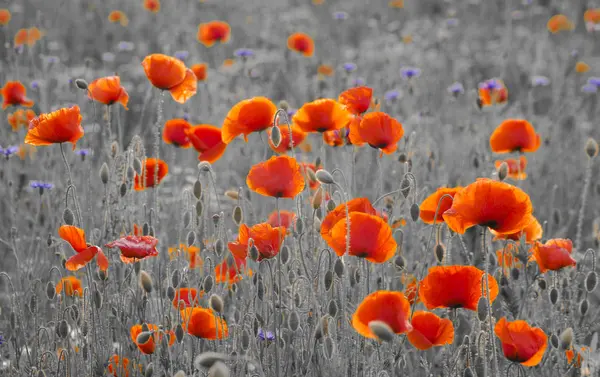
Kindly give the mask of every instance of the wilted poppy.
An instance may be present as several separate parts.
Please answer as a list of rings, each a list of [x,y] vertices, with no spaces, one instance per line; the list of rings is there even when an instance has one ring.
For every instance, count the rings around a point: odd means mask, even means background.
[[[343,92],[339,95],[338,102],[345,106],[348,111],[355,115],[361,115],[367,111],[371,107],[372,101],[372,88],[364,86],[360,86],[349,89]]]
[[[575,266],[576,262],[572,255],[572,249],[573,247],[571,239],[550,239],[544,244],[538,241],[535,242],[532,248],[532,257],[537,263],[541,273],[551,270],[555,271],[570,266]]]
[[[588,351],[588,347],[582,347],[578,350],[574,349],[574,347],[571,347],[571,348],[565,351],[565,353],[567,360],[568,364],[571,365],[571,364],[576,368],[581,368],[583,360],[582,352]]]
[[[82,268],[86,265],[96,256],[97,256],[96,262],[101,270],[106,271],[108,268],[109,262],[106,256],[98,246],[90,245],[86,243],[85,234],[83,229],[70,225],[62,225],[58,231],[59,236],[64,240],[69,243],[76,253],[76,254],[68,259],[65,264],[65,269],[72,271],[76,271]]]
[[[205,81],[207,77],[208,66],[207,63],[197,63],[199,64],[194,64],[191,68],[195,75],[198,81]]]
[[[382,153],[390,154],[396,151],[397,147],[397,142],[402,138],[404,131],[401,123],[387,114],[382,112],[373,112],[367,114],[363,117],[359,126],[358,131],[362,140],[367,143],[373,148],[380,149]]]
[[[267,223],[274,227],[282,226],[287,229],[291,229],[295,222],[296,218],[296,214],[294,212],[283,210],[278,211],[274,211],[270,214],[268,218]]]
[[[128,105],[129,96],[126,90],[120,85],[120,76],[110,76],[108,77],[100,78],[93,81],[88,85],[88,96],[96,101],[106,105],[111,105],[117,102],[121,104],[126,110]]]
[[[127,235],[129,236],[122,237],[105,245],[107,247],[112,248],[116,247],[120,249],[121,253],[121,260],[125,263],[133,263],[147,257],[153,257],[158,255],[158,250],[155,248],[159,240],[151,236],[143,236]]]
[[[509,119],[502,122],[494,131],[490,137],[490,145],[493,152],[498,153],[523,152],[534,152],[540,147],[541,143],[540,135],[536,133],[534,128],[528,121],[521,119]]]
[[[161,182],[168,173],[168,167],[167,163],[162,160],[154,158],[146,158],[143,163],[142,171],[142,175],[141,177],[136,173],[134,177],[134,189],[137,191],[142,191],[148,188],[153,187]],[[157,176],[155,177],[157,169],[158,172]]]
[[[306,57],[312,56],[314,52],[314,42],[312,38],[308,35],[304,33],[297,32],[289,36],[287,42],[287,47],[291,50],[299,53]]]
[[[482,285],[484,272],[473,266],[454,266],[436,266],[429,268],[427,276],[421,282],[419,286],[419,297],[426,307],[430,310],[443,307],[448,308],[462,308],[475,311],[479,300],[482,296]],[[493,302],[497,296],[499,291],[497,281],[492,275],[487,275],[490,294],[489,300]]]
[[[338,130],[348,125],[351,119],[351,113],[342,105],[338,102],[332,99],[318,99],[312,102],[306,103],[293,115],[293,123],[297,125],[303,132],[322,132]]]
[[[115,354],[109,358],[109,362],[107,368],[108,372],[115,377],[129,377],[129,359],[125,357],[121,358]]]
[[[255,97],[250,99],[240,101],[230,109],[223,123],[222,130],[222,140],[227,144],[236,137],[243,134],[246,141],[249,134],[253,132],[259,132],[264,130],[273,125],[274,118],[277,108],[272,101],[265,97]]]
[[[80,280],[74,276],[68,276],[61,279],[56,286],[55,289],[56,294],[60,294],[63,290],[66,296],[72,296],[76,295],[82,298],[83,294],[83,288]]]
[[[346,207],[349,214],[356,212],[372,215],[376,215],[376,211],[367,198],[355,198],[345,203],[340,204],[326,215],[321,224],[320,232],[323,239],[329,244],[333,244],[335,241],[332,234],[333,228],[340,222],[346,219]]]
[[[547,23],[547,29],[553,34],[555,34],[564,31],[570,31],[574,29],[574,25],[572,21],[566,16],[562,14],[558,14],[551,17]]]
[[[410,313],[410,305],[408,301],[401,292],[380,290],[372,293],[365,297],[352,316],[352,326],[359,334],[365,337],[375,339],[378,337],[370,330],[369,323],[373,321],[380,321],[386,324],[394,334],[402,334],[412,330],[412,326],[409,321]]]
[[[258,250],[258,261],[271,258],[278,254],[286,233],[286,227],[273,227],[268,223],[260,223],[250,227],[245,224],[241,224],[239,228],[238,237],[235,242],[229,242],[228,246],[233,255],[239,258],[245,259],[250,245],[250,240],[252,240],[253,244]]]
[[[250,170],[247,177],[246,182],[249,188],[259,194],[279,198],[293,198],[301,192],[305,186],[305,180],[300,170],[300,166],[294,157],[283,156],[272,156],[269,160],[253,165]]]
[[[191,128],[187,131],[187,135],[194,148],[199,152],[198,160],[205,161],[213,163],[219,159],[226,150],[227,144],[222,141],[222,130],[212,125],[202,124],[204,125],[197,125]]]
[[[161,5],[159,0],[144,0],[144,8],[148,11],[152,12],[153,13],[157,13],[160,11]]]
[[[491,79],[479,84],[478,91],[478,105],[481,107],[485,107],[506,103],[508,99],[508,91],[502,80],[496,79]]]
[[[197,40],[205,46],[210,47],[217,42],[225,43],[229,40],[230,36],[230,28],[229,24],[223,21],[211,21],[211,22],[200,24],[198,28]]]
[[[270,136],[272,131],[271,127],[267,129],[269,145],[273,151],[280,154],[284,154],[288,151],[292,150],[292,147],[290,145],[290,127],[292,134],[292,141],[294,148],[295,148],[305,140],[306,134],[295,125],[289,127],[286,125],[280,125],[276,126],[279,130],[281,135],[281,140],[278,146],[275,148]]]
[[[182,325],[185,331],[189,334],[200,338],[212,340],[227,338],[228,336],[228,326],[224,319],[217,317],[212,309],[208,309],[197,307],[190,307],[182,310],[181,309]]]
[[[108,17],[109,22],[114,23],[119,22],[123,27],[127,26],[129,22],[128,18],[125,13],[119,10],[115,10],[111,12],[110,13]]]
[[[174,145],[181,148],[188,148],[191,146],[191,142],[188,136],[188,132],[192,127],[185,119],[181,119],[180,118],[168,120],[165,124],[163,131],[162,138],[165,143]]]
[[[164,333],[160,330],[158,326],[154,324],[136,324],[130,328],[130,336],[133,342],[143,354],[154,354],[156,346],[155,338],[159,343],[162,339]],[[138,336],[144,331],[143,329],[144,325],[147,327],[147,331],[152,332],[152,334],[145,343],[138,343]],[[168,332],[169,338],[169,346],[171,346],[175,343],[176,337],[173,330]]]
[[[519,159],[514,159],[496,160],[495,165],[496,169],[500,169],[501,165],[505,162],[508,168],[508,172],[507,177],[517,180],[522,180],[526,179],[527,175],[525,171],[527,164],[527,160],[525,156],[520,156]]]
[[[197,78],[193,71],[185,66],[183,62],[176,58],[161,54],[153,54],[146,56],[142,63],[146,75],[152,84],[159,89],[164,90],[168,90],[175,101],[179,103],[184,103],[196,93],[197,89]]]
[[[35,111],[29,109],[25,110],[19,109],[11,114],[7,114],[7,121],[11,126],[13,131],[18,131],[20,127],[28,126],[30,121],[36,117]]]
[[[12,15],[11,17],[11,12],[7,9],[0,9],[0,26],[6,26],[10,22]]]
[[[524,366],[532,367],[537,365],[541,362],[547,346],[547,335],[539,328],[531,328],[527,322],[520,320],[509,322],[504,316],[495,324],[494,332],[501,342],[504,355],[510,361],[519,363]]]
[[[420,350],[426,350],[431,348],[434,346],[441,346],[453,343],[454,337],[454,327],[451,320],[439,317],[433,313],[424,311],[417,311],[413,313],[411,322],[412,330],[407,335],[409,342],[416,348]]]
[[[251,277],[252,271],[246,268],[246,258],[241,258],[234,255],[229,256],[223,260],[223,262],[219,264],[215,267],[215,279],[217,283],[224,283],[233,284],[241,280],[244,273],[250,275]]]
[[[2,108],[5,109],[10,106],[17,106],[32,107],[34,104],[34,102],[26,97],[26,88],[21,82],[17,81],[8,81],[1,90],[0,94],[1,93],[3,97],[3,101]]]
[[[516,241],[520,240],[524,234],[526,243],[531,243],[542,238],[543,230],[542,226],[536,218],[532,216],[533,218],[531,222],[526,227],[521,230],[514,233],[503,234],[499,234],[492,230],[491,232],[496,236],[494,240],[508,239]]]
[[[456,193],[451,207],[443,213],[443,218],[450,229],[462,235],[468,228],[478,225],[487,227],[500,234],[511,234],[522,230],[533,221],[531,200],[527,194],[519,188],[504,182],[495,181],[487,178],[480,178]]]
[[[175,290],[175,296],[172,302],[173,307],[176,309],[180,309],[180,305],[184,305],[184,307],[191,307],[199,305],[199,298],[203,296],[204,292],[202,290],[200,293],[194,288],[179,288]]]
[[[453,199],[456,193],[464,187],[457,186],[452,188],[444,188],[446,187],[439,188],[433,193],[423,200],[419,208],[420,210],[419,215],[422,221],[427,224],[442,223],[444,222],[443,213],[451,207],[453,202]],[[437,210],[437,216],[435,215]]]
[[[30,121],[28,132],[25,138],[25,143],[36,146],[40,146],[66,142],[70,142],[73,146],[73,150],[75,150],[77,141],[84,135],[84,131],[81,125],[82,116],[80,114],[80,108],[76,105],[69,108],[63,108],[50,113],[42,114]]]

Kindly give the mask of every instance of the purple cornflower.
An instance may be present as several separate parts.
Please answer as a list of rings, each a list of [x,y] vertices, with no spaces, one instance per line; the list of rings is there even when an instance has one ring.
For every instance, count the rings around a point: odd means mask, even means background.
[[[84,159],[85,161],[86,156],[90,155],[91,154],[91,150],[89,149],[79,149],[74,152],[74,153],[80,156],[83,162]]]
[[[597,93],[598,89],[598,85],[597,87],[596,85],[588,83],[582,86],[581,91],[585,93]]]
[[[190,118],[189,113],[185,112],[182,117],[182,119],[186,120],[184,121],[189,121]]]
[[[455,18],[448,18],[446,21],[447,25],[450,26],[457,26],[459,23],[459,19]]]
[[[494,79],[489,79],[491,80],[487,80],[479,84],[479,88],[481,89],[494,90],[498,90],[502,88],[502,86],[498,80]]]
[[[182,50],[180,51],[176,51],[174,54],[174,56],[178,59],[183,61],[187,59],[189,56],[189,52],[186,50]]]
[[[260,329],[259,327],[258,334],[258,338],[263,341],[265,340],[265,339],[270,341],[275,340],[275,338],[274,334],[270,331],[266,331],[266,334],[261,327]]]
[[[51,183],[38,181],[31,181],[30,183],[30,187],[34,189],[39,189],[39,194],[42,195],[43,195],[45,188],[46,190],[50,190],[55,186]]]
[[[464,87],[461,82],[456,82],[452,84],[446,89],[450,92],[450,93],[456,96],[464,93]]]
[[[135,47],[134,43],[127,41],[120,41],[117,47],[119,51],[132,51]]]
[[[246,48],[242,48],[235,50],[234,55],[238,57],[246,59],[247,58],[253,57],[255,54],[253,50]]]
[[[7,159],[13,154],[17,153],[19,149],[19,147],[17,146],[10,146],[4,149],[0,147],[0,153],[4,155]]]
[[[32,90],[36,90],[39,89],[40,85],[39,81],[35,80],[30,83],[30,86]]]
[[[0,335],[0,345],[1,347],[4,343],[4,340],[3,335]]]
[[[349,62],[348,63],[344,63],[342,67],[348,73],[354,72],[357,68],[357,66],[355,63]]]
[[[358,77],[354,79],[352,83],[353,83],[354,86],[363,86],[365,85],[365,81],[364,78],[360,77]]]
[[[532,84],[534,87],[541,86],[547,86],[550,84],[550,80],[547,77],[543,76],[533,76],[532,79]]]
[[[419,76],[421,72],[420,69],[413,67],[404,67],[402,68],[401,69],[401,76],[405,79],[410,79],[414,77],[418,77]]]
[[[597,86],[595,87],[600,87],[600,77],[590,77],[587,82],[587,84]]]
[[[288,117],[292,117],[297,111],[297,109],[288,109],[288,112],[287,110]]]
[[[346,20],[349,16],[350,15],[346,12],[340,11],[333,13],[333,18],[337,20]]]
[[[400,91],[398,90],[389,90],[391,91],[387,91],[384,95],[384,99],[387,101],[393,101],[399,98],[400,96]]]

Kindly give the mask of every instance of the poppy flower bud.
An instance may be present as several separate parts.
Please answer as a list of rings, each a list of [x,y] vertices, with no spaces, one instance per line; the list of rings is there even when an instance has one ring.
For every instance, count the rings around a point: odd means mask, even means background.
[[[154,334],[150,331],[142,331],[144,332],[140,332],[136,338],[136,343],[139,344],[144,344],[148,342],[152,336]]]
[[[518,280],[520,275],[520,270],[517,268],[512,268],[510,272],[510,274],[513,279],[514,280]]]
[[[552,334],[550,338],[550,342],[553,348],[557,349],[559,345],[559,339],[557,335],[556,334]]]
[[[181,324],[178,324],[176,327],[175,332],[176,340],[179,342],[177,343],[182,343],[184,335],[184,331],[183,328]]]
[[[593,138],[589,138],[586,143],[585,147],[585,151],[588,157],[591,159],[595,158],[598,155],[599,149],[598,143]]]
[[[338,306],[335,300],[330,300],[328,306],[328,313],[331,317],[335,317],[337,314],[338,310]]]
[[[592,272],[589,272],[586,278],[585,283],[586,290],[588,293],[593,291],[596,287],[597,283],[597,275],[595,271],[590,271]]]
[[[498,177],[499,181],[502,181],[507,177],[508,173],[508,165],[504,160],[500,165],[497,170],[498,174]]]
[[[140,285],[145,292],[147,293],[151,293],[153,288],[153,283],[151,278],[149,274],[146,272],[142,270],[139,274],[139,279]]]
[[[171,282],[173,287],[179,287],[180,282],[181,278],[181,274],[180,274],[179,270],[175,269],[172,274],[171,278]]]
[[[371,332],[381,341],[389,342],[393,341],[394,337],[394,333],[390,326],[386,323],[382,321],[375,320],[368,323],[368,326]]]
[[[407,159],[407,157],[405,153],[400,153],[398,157],[398,161],[401,163],[406,163]]]
[[[320,169],[316,171],[315,176],[317,180],[318,181],[323,184],[332,184],[335,182],[331,174],[327,171],[323,169]]]
[[[214,227],[218,226],[220,219],[220,215],[218,214],[214,214],[213,216],[212,214],[212,218],[213,224],[216,226]]]
[[[257,284],[257,294],[258,298],[262,301],[264,297],[264,293],[265,289],[262,280],[259,280]]]
[[[122,183],[120,186],[119,191],[121,197],[124,197],[126,195],[127,191],[127,187],[126,183]]]
[[[415,203],[414,202],[411,206],[410,210],[410,214],[413,221],[413,222],[417,222],[419,218],[420,210],[419,205]]]
[[[88,84],[86,80],[79,78],[75,80],[75,84],[77,87],[78,88],[82,90],[87,90],[88,88]]]
[[[224,355],[216,352],[212,352],[208,351],[210,352],[205,352],[197,356],[194,361],[194,366],[199,369],[204,368],[208,368],[212,367],[215,363],[220,362],[224,359]]]
[[[72,211],[68,208],[65,208],[64,212],[63,210],[63,221],[64,221],[66,225],[73,225],[74,223],[74,215]]]
[[[201,201],[197,201],[195,206],[196,212],[197,217],[201,217],[203,213],[203,205]]]
[[[222,362],[218,361],[209,369],[208,373],[208,377],[228,377],[230,376],[230,372],[228,367]]]
[[[203,288],[205,292],[210,292],[212,289],[214,282],[212,276],[208,275],[210,276],[206,276],[203,283]]]
[[[467,367],[463,372],[463,377],[474,377],[474,373],[470,367]]]
[[[299,326],[299,317],[298,313],[294,309],[290,314],[287,321],[288,329],[289,329],[294,332],[298,330]]]
[[[134,272],[135,270],[136,275],[139,275],[141,270],[141,263],[137,262],[135,262],[133,266],[134,268]]]
[[[579,311],[581,316],[585,316],[589,308],[589,301],[586,299],[585,299],[580,303],[579,307]]]
[[[166,295],[169,299],[171,302],[174,299],[175,295],[175,291],[174,287],[170,286],[168,286],[166,290]]]
[[[188,247],[192,246],[195,242],[196,238],[196,235],[194,231],[190,231],[187,236],[187,239]]]
[[[113,141],[111,144],[110,150],[111,152],[111,157],[112,159],[116,158],[116,157],[120,150],[119,145],[117,141]]]
[[[144,373],[144,377],[152,377],[153,373],[153,364],[151,363],[149,363],[146,368]]]
[[[67,320],[61,320],[59,324],[57,330],[57,334],[63,339],[67,337],[69,331],[69,327],[67,322],[65,321]]]
[[[571,348],[574,336],[574,334],[573,329],[570,327],[566,329],[560,334],[559,340],[560,338],[560,345],[561,349],[566,350]]]
[[[406,261],[403,256],[399,255],[394,260],[394,265],[397,269],[402,270],[406,267]]]
[[[214,294],[210,296],[209,303],[209,307],[218,313],[222,313],[224,309],[224,304],[223,300],[219,295],[215,294]]]
[[[239,194],[237,191],[233,190],[228,190],[223,194],[233,200],[239,200]]]
[[[225,249],[224,242],[222,239],[218,239],[215,243],[215,251],[217,255],[221,255]]]
[[[281,262],[284,265],[286,265],[289,260],[290,256],[290,251],[288,246],[286,245],[285,245],[281,247],[281,250],[279,254]]]
[[[287,112],[289,109],[289,103],[287,101],[283,100],[280,100],[278,104],[278,108],[279,108]]]
[[[327,206],[327,211],[329,212],[333,211],[336,207],[337,205],[335,201],[336,200],[330,199],[327,203],[326,208]]]
[[[138,175],[142,175],[142,164],[140,160],[136,157],[133,161],[133,168],[136,174]]]
[[[545,290],[547,288],[547,284],[545,280],[546,279],[541,278],[539,279],[538,280],[538,286],[540,289]]]
[[[145,332],[149,331],[149,327],[147,323],[143,323],[141,328],[143,332]]]
[[[103,163],[100,170],[100,174],[101,182],[105,185],[108,183],[109,179],[109,168],[107,164],[108,163]]]
[[[96,290],[93,291],[93,296],[92,296],[96,309],[100,309],[102,306],[102,296],[100,292]]]
[[[131,166],[130,165],[127,169],[127,174],[126,172],[127,180],[130,181],[130,182],[134,180],[135,175],[135,171],[133,167]]]
[[[330,360],[333,356],[333,354],[335,350],[335,346],[331,337],[327,337],[324,339],[323,346],[323,354],[326,359]]]
[[[47,286],[46,287],[46,294],[49,300],[51,300],[55,298],[56,292],[54,284],[52,282],[48,282]]]
[[[254,245],[252,245],[249,249],[249,255],[251,259],[255,261],[257,260],[259,255],[257,247]]]
[[[270,136],[270,140],[274,147],[276,148],[280,145],[282,138],[281,131],[279,127],[272,127],[271,130]]]
[[[232,218],[233,218],[234,223],[238,226],[242,223],[243,219],[243,212],[241,207],[239,206],[235,206],[233,210]]]
[[[212,170],[211,164],[210,163],[206,161],[203,161],[199,163],[198,166],[199,171],[203,172],[207,172]]]
[[[333,275],[332,271],[327,271],[324,276],[324,284],[326,291],[328,291],[330,290],[333,283]]]
[[[321,206],[323,198],[323,190],[322,186],[319,186],[319,187],[313,196],[311,201],[312,207],[315,210]]]
[[[485,321],[488,315],[488,309],[487,300],[485,297],[481,297],[478,302],[477,307],[477,314],[478,318],[481,322]]]
[[[335,261],[334,266],[334,271],[336,275],[340,278],[343,276],[345,268],[344,264],[341,258],[339,258]]]
[[[559,294],[557,289],[553,287],[550,291],[549,298],[550,296],[550,301],[554,306],[557,303]]]
[[[434,250],[435,257],[439,264],[440,263],[441,264],[443,262],[446,250],[445,249],[444,245],[443,245],[439,243],[435,245]]]
[[[410,192],[411,185],[409,179],[405,178],[401,181],[400,189],[402,194],[405,198],[407,198]]]
[[[196,180],[195,184],[194,182],[193,193],[196,198],[196,199],[200,200],[202,192],[202,185],[200,181],[198,180]]]
[[[184,228],[188,228],[190,225],[191,221],[191,217],[190,212],[185,212],[183,218]]]
[[[300,217],[296,219],[295,225],[296,231],[298,234],[302,234],[304,226],[304,221]]]

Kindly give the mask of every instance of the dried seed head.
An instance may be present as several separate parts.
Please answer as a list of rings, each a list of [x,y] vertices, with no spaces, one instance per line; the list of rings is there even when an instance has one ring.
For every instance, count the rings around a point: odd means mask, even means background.
[[[585,282],[585,287],[587,292],[591,292],[594,291],[597,285],[597,275],[595,271],[590,271],[586,277]]]
[[[574,337],[574,333],[572,328],[570,327],[566,329],[560,334],[559,340],[560,338],[560,345],[561,349],[566,350],[570,349],[572,345]]]
[[[508,164],[504,161],[503,161],[497,170],[498,176],[499,181],[502,181],[507,177],[508,173]]]
[[[101,182],[105,185],[108,183],[109,179],[109,168],[106,162],[104,163],[103,163],[100,170],[100,174]]]
[[[481,297],[478,302],[477,307],[477,314],[479,321],[484,322],[486,319],[488,315],[488,307],[487,300],[485,297]]]
[[[282,138],[281,131],[279,127],[271,127],[270,140],[274,147],[276,148],[280,145]]]
[[[65,208],[64,212],[63,210],[63,221],[64,221],[66,225],[73,225],[74,223],[74,215],[72,211],[68,208]]]
[[[419,218],[420,210],[419,205],[415,203],[413,203],[410,208],[410,212],[411,218],[413,221],[413,222],[417,222]]]
[[[76,87],[82,90],[87,90],[88,88],[88,84],[86,80],[81,78],[78,78],[74,80]]]
[[[322,184],[332,184],[335,182],[331,174],[327,171],[323,169],[318,169],[315,174],[316,179]],[[310,170],[312,169],[308,169],[306,170]]]
[[[224,304],[223,300],[220,296],[216,294],[212,294],[210,297],[209,302],[209,307],[218,313],[222,313],[224,308]]]
[[[550,302],[555,306],[558,301],[559,295],[558,291],[554,286],[550,291],[549,296],[550,298]]]
[[[587,299],[583,299],[585,300],[582,300],[579,306],[579,311],[581,316],[585,316],[588,311],[589,307],[589,302]]]
[[[228,367],[222,362],[220,361],[216,361],[209,370],[208,373],[208,377],[228,377],[230,376],[230,372]]]
[[[147,272],[142,270],[139,274],[139,279],[140,285],[144,291],[148,294],[152,292],[153,286],[152,278],[151,277]]]
[[[200,181],[198,180],[196,180],[194,184],[193,191],[193,193],[197,200],[200,200],[202,193],[202,185]]]
[[[591,138],[589,138],[586,143],[585,146],[585,151],[588,157],[591,159],[595,158],[598,154],[599,150],[599,148],[598,144],[595,139]]]
[[[232,217],[234,222],[238,227],[243,221],[243,212],[241,207],[239,206],[235,206],[233,210]]]
[[[372,321],[367,324],[371,332],[381,341],[389,342],[393,341],[395,335],[393,331],[389,325],[385,322],[376,320],[377,321]]]
[[[320,186],[319,187],[313,196],[311,202],[312,208],[316,210],[316,209],[320,208],[323,200],[323,188],[324,187]]]
[[[435,245],[434,250],[435,257],[439,264],[440,262],[440,265],[443,261],[445,256],[446,250],[443,244],[439,243]]]

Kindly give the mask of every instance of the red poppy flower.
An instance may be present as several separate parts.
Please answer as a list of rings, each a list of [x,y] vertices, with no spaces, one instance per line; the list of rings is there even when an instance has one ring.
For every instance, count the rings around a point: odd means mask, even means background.
[[[36,116],[35,112],[29,109],[25,110],[19,109],[11,114],[7,114],[7,120],[11,127],[14,132],[18,131],[20,127],[24,126],[28,126],[31,120],[33,120]]]
[[[26,97],[26,88],[21,82],[17,81],[10,81],[5,84],[0,93],[2,94],[3,98],[3,103],[2,108],[5,109],[10,106],[17,106],[32,107],[34,104],[34,102]]]
[[[574,29],[574,25],[572,21],[566,16],[562,14],[558,14],[551,17],[547,23],[547,29],[553,34],[555,34],[564,31],[570,31]]]
[[[247,253],[251,239],[258,250],[258,261],[271,258],[278,254],[282,243],[286,233],[286,227],[273,227],[268,223],[260,223],[250,227],[245,224],[240,224],[238,235],[238,239],[234,242],[229,242],[228,246],[230,250],[236,257],[244,259],[247,257]]]
[[[355,213],[353,212],[363,213],[371,215],[375,215],[376,211],[367,198],[355,198],[345,203],[340,204],[326,215],[321,224],[320,232],[323,239],[330,245],[335,243],[332,233],[333,228],[340,222],[346,219],[346,205],[348,208],[348,213]]]
[[[522,230],[533,220],[531,200],[527,194],[519,188],[506,183],[496,181],[486,178],[479,178],[473,183],[456,193],[451,207],[443,213],[443,217],[449,228],[458,233],[462,234],[469,228],[476,225],[488,227],[498,233],[507,234],[514,233]]]
[[[541,273],[551,270],[555,271],[570,266],[575,266],[576,262],[571,255],[573,246],[571,239],[552,239],[543,244],[538,241],[535,242],[532,249],[533,254],[532,257],[537,263]]]
[[[508,360],[530,367],[538,365],[541,361],[547,347],[547,335],[539,328],[531,328],[527,322],[519,320],[508,322],[504,316],[496,323],[494,331],[496,335],[501,341],[504,355]]]
[[[212,125],[202,124],[204,125],[198,125],[193,127],[187,131],[187,135],[193,146],[199,153],[198,159],[201,161],[205,161],[213,163],[219,159],[225,152],[227,145],[222,140],[222,130]]]
[[[78,106],[60,109],[51,113],[42,114],[30,121],[28,132],[25,138],[25,143],[36,146],[49,145],[58,143],[69,142],[73,144],[73,151],[76,147],[77,141],[84,135],[84,131],[81,125],[82,116],[80,114],[80,110]]]
[[[416,348],[420,350],[426,350],[431,348],[434,346],[441,346],[453,343],[454,337],[454,327],[452,323],[449,319],[442,319],[433,313],[424,311],[416,311],[412,317],[411,324],[413,328],[407,335],[409,342]]]
[[[207,47],[211,47],[215,42],[225,43],[229,40],[230,36],[230,27],[228,23],[221,21],[210,21],[212,22],[204,23],[199,25],[198,30],[197,37],[198,41]]]
[[[477,310],[477,304],[482,295],[482,279],[484,272],[472,266],[437,266],[429,268],[428,274],[421,282],[419,289],[419,295],[421,300],[429,310],[442,307],[451,308],[463,308],[474,311]],[[497,282],[493,276],[488,275],[488,282],[490,293],[490,300],[493,302],[497,296],[499,291]]]
[[[63,290],[66,296],[72,296],[76,295],[82,298],[83,294],[83,289],[81,281],[77,278],[73,276],[69,276],[62,278],[56,286],[55,289],[56,294],[60,294]]]
[[[162,340],[163,334],[159,329],[158,325],[152,324],[145,324],[149,331],[154,332],[145,343],[138,343],[137,338],[143,330],[143,325],[137,324],[130,328],[130,336],[133,342],[143,354],[154,354],[156,346],[155,337],[159,342]],[[173,330],[168,332],[169,338],[169,346],[171,346],[175,343],[176,337]]]
[[[274,227],[282,226],[288,230],[292,228],[295,222],[296,216],[294,212],[283,210],[279,210],[279,215],[277,211],[273,211],[268,218],[267,223]]]
[[[162,136],[164,142],[168,144],[172,144],[178,147],[183,148],[189,148],[191,145],[191,143],[187,133],[192,127],[186,120],[182,119],[171,119],[165,123]]]
[[[390,154],[396,151],[397,147],[397,143],[402,137],[404,133],[402,124],[387,114],[382,112],[373,112],[367,114],[363,117],[358,129],[361,139],[375,149],[380,149],[383,153]]]
[[[509,119],[502,122],[494,131],[490,137],[490,145],[493,152],[498,153],[523,152],[534,152],[540,147],[541,143],[540,135],[536,133],[533,127],[528,121],[521,119]]]
[[[290,128],[286,125],[275,126],[280,130],[281,140],[278,146],[276,148],[273,144],[270,137],[271,133],[271,128],[267,128],[267,132],[269,136],[268,140],[269,145],[273,151],[280,154],[284,154],[288,151],[292,150],[290,143]],[[291,128],[292,132],[292,141],[294,148],[297,148],[304,140],[307,135],[296,126],[292,124]]]
[[[523,180],[527,178],[527,175],[525,171],[527,163],[527,160],[525,156],[520,156],[518,160],[517,159],[495,160],[495,166],[498,170],[504,161],[507,165],[508,169],[508,173],[507,177],[517,180]]]
[[[157,163],[157,158],[147,158],[145,159],[141,178],[137,173],[134,177],[134,189],[137,191],[142,191],[148,188],[153,187],[161,182],[168,173],[168,167],[167,163],[159,159]],[[157,178],[155,178],[156,170],[158,164],[158,173]]]
[[[252,272],[250,269],[246,270],[246,257],[242,258],[238,257],[233,254],[232,256],[224,259],[222,263],[218,264],[215,268],[215,278],[217,283],[224,283],[233,284],[241,280],[244,273],[251,276]]]
[[[304,104],[294,115],[292,121],[296,125],[304,132],[322,132],[338,130],[348,125],[351,119],[351,114],[338,102],[332,99],[318,99],[314,101]]]
[[[69,243],[76,253],[76,254],[67,260],[65,266],[66,269],[72,271],[76,271],[82,268],[86,265],[96,256],[98,265],[101,270],[106,271],[108,268],[109,262],[106,256],[98,246],[90,245],[86,243],[84,230],[71,225],[64,225],[59,228],[58,233],[61,238]]]
[[[222,128],[222,139],[227,145],[236,137],[243,134],[246,141],[249,134],[253,132],[259,132],[272,126],[277,108],[274,103],[265,97],[256,97],[241,101],[231,108],[224,121]]]
[[[114,23],[118,22],[124,27],[128,25],[129,21],[125,13],[119,10],[114,10],[109,14],[108,18],[109,22]]]
[[[395,334],[402,334],[412,330],[412,326],[409,321],[410,313],[410,305],[408,301],[401,292],[380,290],[372,293],[365,297],[356,310],[352,318],[352,326],[359,334],[365,337],[376,339],[376,336],[369,327],[369,323],[373,321],[381,321],[388,325]]]
[[[125,89],[120,85],[120,76],[110,76],[108,77],[100,78],[93,81],[88,85],[88,96],[96,101],[106,105],[111,105],[117,102],[121,104],[126,110],[128,105],[129,96]]]
[[[360,135],[360,125],[362,121],[363,117],[360,115],[352,115],[351,119],[347,127],[348,131],[348,135],[347,137],[350,144],[357,146],[361,146],[365,144],[365,142]]]
[[[456,193],[464,187],[457,186],[452,188],[444,188],[446,187],[439,188],[422,202],[419,208],[420,212],[419,216],[424,223],[431,224],[436,223],[436,224],[445,222],[444,221],[442,214],[452,206],[453,199]],[[445,198],[444,195],[448,195]],[[435,215],[437,210],[437,216]]]
[[[125,263],[133,263],[147,257],[153,257],[158,255],[158,250],[155,248],[159,240],[151,236],[143,236],[127,235],[129,236],[122,237],[105,245],[107,247],[112,248],[116,247],[120,249],[121,253],[121,260]]]
[[[208,309],[197,307],[189,307],[181,311],[182,321],[182,325],[185,331],[189,334],[200,338],[212,340],[227,338],[228,336],[228,327],[225,320],[215,315],[212,309]]]
[[[175,296],[172,302],[173,307],[176,309],[180,309],[180,303],[183,302],[184,307],[191,307],[199,305],[199,297],[203,296],[204,292],[202,290],[199,294],[196,288],[178,288],[175,292]]]
[[[7,9],[0,9],[0,26],[6,26],[10,22],[12,15],[11,17],[11,12]]]
[[[300,166],[294,158],[286,156],[273,156],[269,160],[253,165],[248,174],[246,182],[249,188],[261,195],[279,198],[293,198],[303,190],[305,186],[305,180],[300,170]]]
[[[160,11],[161,5],[159,0],[144,0],[144,8],[148,11],[153,13],[157,13]]]
[[[572,365],[571,364],[576,368],[581,368],[582,362],[583,362],[583,358],[582,353],[588,350],[588,348],[586,347],[582,347],[578,350],[575,350],[572,348],[565,351],[565,354],[569,365]]]
[[[338,100],[341,104],[345,106],[348,111],[355,115],[361,115],[369,109],[372,103],[372,88],[363,86],[351,88],[345,91],[340,94]]]
[[[207,77],[207,73],[208,67],[207,63],[197,63],[199,64],[194,64],[191,68],[195,75],[198,81],[205,81]]]
[[[478,103],[480,107],[488,107],[493,105],[506,103],[508,99],[508,91],[504,84],[501,80],[495,79],[491,79],[479,85],[478,94]]]
[[[129,377],[129,364],[130,362],[128,358],[124,357],[123,356],[122,361],[117,354],[111,356],[109,360],[109,365],[108,363],[107,370],[115,377]]]
[[[179,103],[184,103],[196,93],[197,89],[197,77],[191,69],[186,68],[185,64],[181,60],[162,54],[151,54],[146,57],[142,63],[146,75],[152,84],[159,89],[164,90],[168,90],[175,101]]]
[[[525,237],[526,243],[531,243],[542,238],[543,230],[542,226],[536,218],[532,216],[533,218],[531,222],[526,227],[521,230],[514,233],[506,234],[499,234],[492,230],[491,232],[495,235],[494,240],[508,239],[516,241],[520,240],[524,233]]]
[[[306,57],[312,56],[314,52],[314,42],[312,38],[308,35],[304,33],[296,32],[289,36],[287,42],[287,47],[291,50],[299,53]]]

